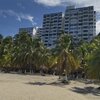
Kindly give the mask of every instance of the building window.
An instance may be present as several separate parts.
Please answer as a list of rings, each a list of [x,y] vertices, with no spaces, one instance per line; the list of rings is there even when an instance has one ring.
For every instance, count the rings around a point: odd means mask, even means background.
[[[88,34],[83,34],[83,36],[88,36]]]
[[[88,32],[88,30],[83,30],[83,32]]]

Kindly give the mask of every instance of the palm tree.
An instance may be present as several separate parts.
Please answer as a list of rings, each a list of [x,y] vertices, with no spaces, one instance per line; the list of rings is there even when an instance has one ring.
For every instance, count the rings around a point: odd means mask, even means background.
[[[32,71],[32,69],[40,68],[40,66],[44,65],[44,62],[46,62],[46,58],[45,56],[47,52],[46,53],[46,49],[41,41],[41,39],[37,37],[34,38],[29,34],[25,32],[22,32],[22,33],[15,35],[14,39],[14,43],[13,58],[13,63],[17,66],[21,67],[23,71],[24,70],[28,67],[28,70],[29,68],[31,73]]]
[[[1,57],[0,62],[1,66],[7,69],[11,68],[11,59],[12,55],[11,55],[13,44],[13,38],[10,36],[5,37],[2,41],[2,42],[0,46],[0,53],[3,53],[1,54],[0,55],[1,56],[0,59]]]
[[[84,73],[86,76],[87,68],[87,57],[90,51],[89,50],[89,43],[82,42],[82,43],[83,44],[79,45],[78,50],[78,55],[80,62],[80,68],[83,74]]]
[[[93,78],[98,79],[100,80],[100,36],[98,36],[91,42],[90,46],[92,49],[91,53],[90,51],[87,61],[88,59],[88,66],[89,70],[88,68],[89,75]]]
[[[13,56],[13,61],[14,65],[18,66],[22,68],[22,70],[25,70],[28,65],[31,73],[31,66],[33,62],[32,60],[33,60],[34,45],[33,40],[31,35],[25,32],[21,32],[23,33],[20,33],[16,35],[15,35],[14,39],[14,43]]]
[[[96,51],[91,54],[93,55],[90,55],[88,65],[89,63],[88,67],[89,65],[89,72],[91,77],[94,78],[99,79],[100,81],[100,46]]]
[[[69,75],[71,71],[75,70],[78,66],[79,67],[78,61],[77,60],[73,54],[72,50],[70,50],[71,43],[71,39],[70,36],[66,35],[67,34],[62,34],[58,41],[58,44],[56,48],[57,48],[57,54],[58,58],[57,63],[59,67],[59,69],[60,73],[59,71],[61,77],[62,76],[64,72],[66,75]]]

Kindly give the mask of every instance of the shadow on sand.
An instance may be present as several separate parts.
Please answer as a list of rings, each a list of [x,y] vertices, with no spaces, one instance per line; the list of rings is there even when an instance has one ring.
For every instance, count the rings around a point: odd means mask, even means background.
[[[95,88],[90,86],[88,87],[84,87],[82,88],[78,87],[74,87],[70,90],[77,93],[83,94],[87,95],[85,94],[91,94],[96,96],[100,96],[100,90],[97,88]]]
[[[70,83],[66,83],[56,82],[47,83],[45,82],[29,82],[24,84],[35,85],[41,86],[46,85],[50,85],[55,86],[64,87],[66,85]]]

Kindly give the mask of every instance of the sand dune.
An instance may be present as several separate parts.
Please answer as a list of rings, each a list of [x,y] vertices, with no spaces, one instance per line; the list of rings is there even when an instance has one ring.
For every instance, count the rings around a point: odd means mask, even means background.
[[[96,89],[97,85],[91,84],[87,84],[76,81],[70,81],[72,82],[68,85],[66,85],[59,83],[58,78],[57,76],[49,76],[31,75],[27,75],[9,74],[0,74],[0,100],[100,100],[100,92],[98,91],[95,92],[95,87]]]

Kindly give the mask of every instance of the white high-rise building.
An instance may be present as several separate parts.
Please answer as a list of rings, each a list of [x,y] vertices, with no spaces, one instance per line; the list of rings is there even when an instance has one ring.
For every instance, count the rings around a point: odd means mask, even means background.
[[[80,41],[80,40],[87,41],[87,42],[91,41],[96,34],[96,11],[95,13],[94,8],[93,6],[78,8],[73,7],[75,6],[70,6],[66,8],[64,22],[64,32],[67,33],[73,37],[74,42],[76,42],[76,43]]]
[[[37,32],[36,35],[42,39],[43,29],[44,28],[37,28]]]
[[[44,42],[44,45],[51,48],[55,46],[56,42],[56,41],[58,38],[62,30],[62,12],[60,12],[56,13],[46,14],[43,16],[43,27],[41,33],[40,31],[42,41]]]

